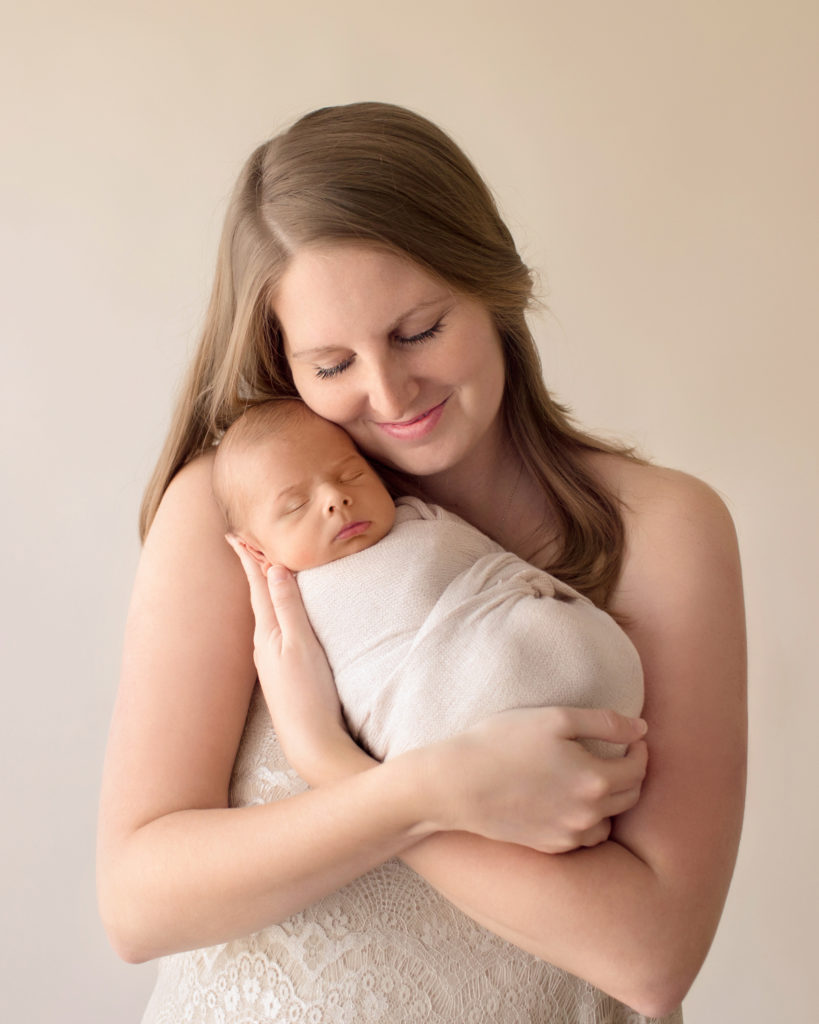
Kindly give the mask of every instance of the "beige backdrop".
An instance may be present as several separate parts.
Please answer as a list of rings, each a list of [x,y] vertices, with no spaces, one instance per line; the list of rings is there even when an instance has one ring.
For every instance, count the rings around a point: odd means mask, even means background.
[[[1,1015],[8,1021],[138,1021],[154,969],[121,965],[106,944],[93,903],[93,837],[101,761],[117,675],[121,629],[137,553],[137,502],[166,426],[174,387],[191,349],[205,300],[225,197],[243,158],[256,143],[300,113],[324,104],[378,98],[414,106],[453,132],[492,183],[526,256],[541,269],[551,312],[537,325],[547,378],[587,424],[630,438],[659,461],[702,475],[725,495],[738,523],[747,578],[751,665],[751,770],[747,821],[734,885],[712,953],[686,1004],[688,1024],[809,1020],[815,966],[816,732],[817,401],[817,53],[819,9],[813,0],[619,0],[465,0],[262,2],[34,0],[4,13],[0,61],[3,227],[0,404],[4,421],[3,773]]]

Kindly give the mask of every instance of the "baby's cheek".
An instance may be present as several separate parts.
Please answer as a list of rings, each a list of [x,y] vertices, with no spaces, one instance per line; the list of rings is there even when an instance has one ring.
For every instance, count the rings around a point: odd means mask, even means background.
[[[316,538],[301,539],[293,549],[292,556],[295,566],[288,566],[293,571],[300,571],[305,569],[314,568],[327,563],[335,556],[327,550],[325,545]]]

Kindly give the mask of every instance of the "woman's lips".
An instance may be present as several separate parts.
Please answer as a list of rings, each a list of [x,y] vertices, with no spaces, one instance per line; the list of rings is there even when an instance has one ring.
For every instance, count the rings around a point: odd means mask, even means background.
[[[358,535],[366,531],[371,525],[371,521],[356,521],[345,525],[336,536],[334,540],[344,540]]]
[[[377,426],[385,433],[394,438],[402,440],[415,440],[426,436],[433,431],[440,419],[448,398],[442,402],[409,420],[398,422],[377,422]]]

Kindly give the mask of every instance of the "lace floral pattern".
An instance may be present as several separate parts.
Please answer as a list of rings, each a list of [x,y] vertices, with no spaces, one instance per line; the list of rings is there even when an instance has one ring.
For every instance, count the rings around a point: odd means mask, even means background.
[[[166,957],[160,961],[158,981],[142,1024],[422,1024],[535,1024],[648,1024],[649,1019],[634,1012],[587,983],[520,950],[474,923],[400,862],[393,859],[284,922],[238,941]],[[307,786],[287,764],[278,745],[259,689],[252,702],[231,785],[231,804],[238,806],[266,803],[303,791]],[[680,1013],[664,1018],[663,1024],[681,1024]]]

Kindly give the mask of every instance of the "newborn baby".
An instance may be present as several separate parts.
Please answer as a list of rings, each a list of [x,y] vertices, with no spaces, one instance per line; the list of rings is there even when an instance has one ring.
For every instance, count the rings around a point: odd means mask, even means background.
[[[315,415],[299,400],[277,400],[252,407],[230,426],[219,446],[214,467],[214,491],[230,529],[265,570],[277,562],[295,572],[313,629],[327,654],[350,731],[359,743],[380,760],[445,737],[505,708],[545,705],[612,708],[630,717],[640,714],[643,697],[642,671],[637,651],[613,619],[567,585],[516,557],[455,515],[411,497],[394,503],[381,480],[341,428]],[[582,741],[591,751],[609,757],[623,749],[603,742]]]

